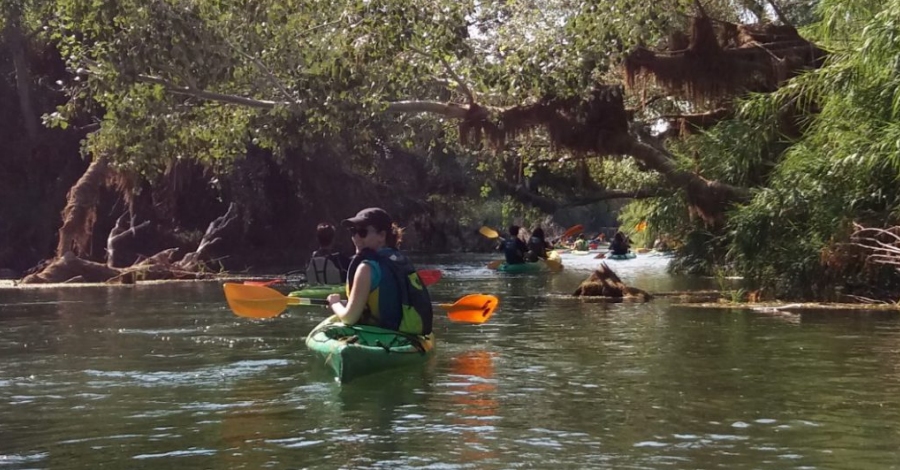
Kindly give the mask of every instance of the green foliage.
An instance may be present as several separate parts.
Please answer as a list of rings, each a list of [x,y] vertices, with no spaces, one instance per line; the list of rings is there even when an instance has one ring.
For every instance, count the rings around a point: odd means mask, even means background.
[[[750,287],[764,287],[784,296],[831,297],[835,284],[861,283],[866,274],[859,263],[837,265],[841,243],[848,241],[852,221],[878,226],[896,225],[900,211],[900,151],[900,80],[898,76],[897,39],[900,35],[900,2],[857,2],[823,1],[819,9],[823,21],[812,28],[831,55],[823,68],[793,79],[776,93],[749,97],[741,103],[737,119],[723,123],[703,135],[687,141],[682,149],[693,151],[706,175],[716,179],[757,188],[751,201],[730,213],[725,231],[720,238],[727,248],[727,262],[745,277]],[[784,135],[785,123],[800,133]]]

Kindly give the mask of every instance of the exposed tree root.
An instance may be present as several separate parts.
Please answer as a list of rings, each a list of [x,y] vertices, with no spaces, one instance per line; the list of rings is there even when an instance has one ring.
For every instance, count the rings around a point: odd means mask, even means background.
[[[643,290],[627,286],[620,279],[605,263],[601,263],[599,267],[594,271],[588,279],[582,282],[573,294],[575,297],[604,297],[614,301],[625,299],[631,299],[643,301],[649,301],[652,297],[650,294]]]

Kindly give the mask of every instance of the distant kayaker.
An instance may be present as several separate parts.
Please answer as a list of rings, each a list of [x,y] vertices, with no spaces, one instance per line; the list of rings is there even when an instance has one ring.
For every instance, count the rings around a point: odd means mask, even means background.
[[[319,248],[313,252],[306,270],[307,284],[312,285],[340,285],[346,283],[348,270],[350,263],[349,257],[333,249],[335,230],[334,226],[328,223],[322,223],[317,226],[316,235],[319,244]]]
[[[586,237],[583,233],[580,234],[573,247],[574,250],[579,251],[589,251],[589,244],[587,240],[586,241]]]
[[[521,264],[525,263],[525,256],[528,250],[527,244],[519,238],[520,227],[516,225],[511,225],[508,229],[509,237],[502,239],[497,249],[503,251],[505,256],[505,261],[507,265],[516,264]]]
[[[621,231],[617,231],[609,247],[609,251],[614,255],[626,255],[628,252],[630,247],[629,242],[627,238]]]
[[[532,233],[532,234],[527,245],[528,253],[526,260],[530,262],[535,262],[539,259],[547,259],[547,250],[553,248],[545,239],[544,231],[541,227],[537,227]]]
[[[329,294],[327,300],[333,312],[346,324],[366,324],[417,335],[431,334],[433,314],[430,296],[412,264],[397,248],[403,231],[395,225],[387,212],[379,208],[367,208],[341,223],[350,233],[357,252],[350,263],[347,286],[348,300],[342,303],[340,294]]]

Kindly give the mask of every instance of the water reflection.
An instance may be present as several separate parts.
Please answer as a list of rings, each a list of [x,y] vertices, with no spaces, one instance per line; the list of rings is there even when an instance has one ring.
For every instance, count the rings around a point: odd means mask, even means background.
[[[451,414],[451,422],[458,426],[461,449],[459,457],[464,462],[476,463],[498,458],[498,452],[492,445],[494,431],[500,413],[497,394],[497,382],[494,378],[493,354],[486,351],[477,350],[464,353],[451,358],[449,379],[463,381],[458,383],[459,388],[453,391],[450,397],[451,402],[455,405]]]

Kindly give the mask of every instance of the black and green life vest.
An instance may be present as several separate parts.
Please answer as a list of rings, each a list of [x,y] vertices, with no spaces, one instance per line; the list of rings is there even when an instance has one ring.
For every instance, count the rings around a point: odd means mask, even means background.
[[[352,259],[348,274],[348,292],[350,292],[356,271],[361,263],[366,260],[376,261],[381,270],[381,278],[379,284],[369,293],[361,322],[405,333],[420,335],[430,334],[432,330],[433,312],[430,296],[412,264],[407,257],[397,250],[388,248],[378,251],[364,249]]]

